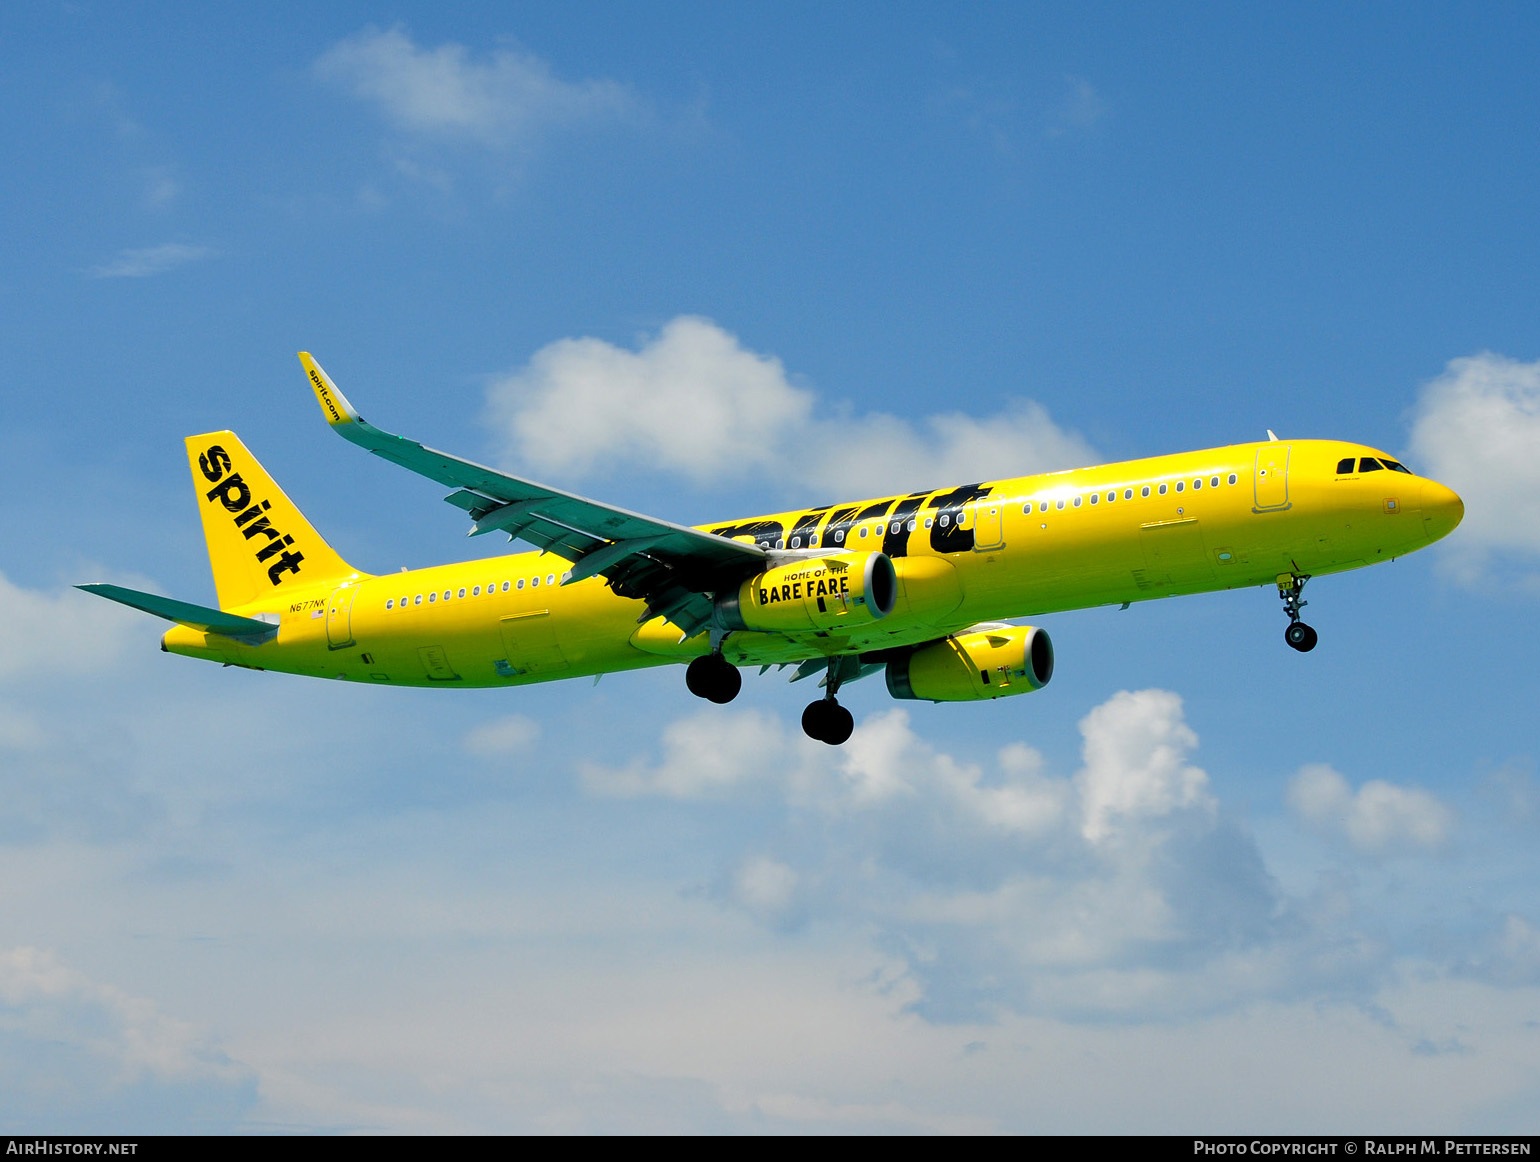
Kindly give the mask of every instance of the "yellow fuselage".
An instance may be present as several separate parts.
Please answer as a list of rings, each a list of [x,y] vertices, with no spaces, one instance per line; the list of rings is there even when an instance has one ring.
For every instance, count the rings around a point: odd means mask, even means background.
[[[723,655],[734,664],[777,663],[924,643],[977,623],[1168,596],[1271,584],[1282,575],[1321,575],[1385,561],[1429,545],[1456,526],[1464,509],[1455,493],[1432,480],[1391,470],[1337,473],[1345,458],[1382,457],[1375,449],[1334,441],[1246,444],[700,526],[703,530],[813,557],[842,550],[884,550],[901,565],[899,599],[889,616],[862,626],[825,634],[729,633]],[[615,595],[601,577],[561,585],[568,563],[556,555],[530,552],[380,576],[358,575],[309,590],[286,590],[281,605],[259,601],[232,612],[280,616],[277,637],[255,646],[177,625],[162,639],[165,650],[244,666],[332,678],[404,685],[511,686],[689,660],[710,650],[705,631],[683,642],[678,629],[658,618],[638,626],[644,603]]]

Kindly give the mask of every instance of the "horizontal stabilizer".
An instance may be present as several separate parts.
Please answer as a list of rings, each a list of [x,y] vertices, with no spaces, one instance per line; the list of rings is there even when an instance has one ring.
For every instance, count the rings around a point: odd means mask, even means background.
[[[109,584],[86,584],[75,587],[199,631],[240,639],[266,639],[276,635],[278,625],[185,602]]]

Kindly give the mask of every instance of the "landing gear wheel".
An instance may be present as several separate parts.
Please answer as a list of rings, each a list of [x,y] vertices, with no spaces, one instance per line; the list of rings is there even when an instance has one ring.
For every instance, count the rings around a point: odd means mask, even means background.
[[[805,709],[802,716],[802,728],[810,738],[831,745],[840,745],[849,739],[855,726],[851,712],[832,699],[825,698],[811,703]]]
[[[1299,652],[1308,652],[1316,646],[1318,639],[1317,632],[1310,626],[1302,622],[1292,622],[1283,633],[1287,644]]]
[[[741,690],[742,681],[741,672],[717,653],[696,658],[687,666],[686,683],[691,693],[718,704],[730,703]]]

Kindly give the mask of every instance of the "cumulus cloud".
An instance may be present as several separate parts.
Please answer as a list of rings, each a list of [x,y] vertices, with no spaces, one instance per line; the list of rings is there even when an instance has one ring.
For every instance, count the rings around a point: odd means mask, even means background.
[[[744,854],[723,877],[718,899],[777,929],[824,917],[874,933],[878,946],[900,958],[921,992],[915,1008],[940,1020],[972,1019],[998,1010],[1101,1016],[1210,1009],[1299,987],[1351,991],[1377,953],[1333,928],[1338,919],[1281,899],[1250,836],[1222,818],[1205,773],[1188,761],[1199,740],[1184,720],[1181,699],[1167,690],[1120,692],[1082,718],[1082,766],[1068,777],[1050,775],[1040,754],[1018,741],[979,763],[948,754],[916,734],[904,707],[868,716],[841,749],[808,742],[793,728],[759,712],[709,712],[668,727],[658,763],[584,774],[591,792],[718,800],[779,794],[787,811],[779,837]]]
[[[744,348],[738,338],[705,318],[681,315],[631,351],[596,338],[563,339],[542,348],[524,368],[491,384],[487,413],[507,463],[525,473],[572,481],[632,468],[670,472],[701,484],[769,476],[801,491],[870,494],[1094,463],[1095,454],[1077,434],[1058,428],[1040,405],[1026,400],[997,415],[980,419],[956,412],[932,415],[915,422],[882,412],[858,413],[822,404],[814,392],[794,382],[779,359]]]
[[[514,714],[482,724],[467,732],[463,745],[468,752],[479,757],[492,758],[525,752],[539,739],[542,730],[537,722],[524,715]]]
[[[99,668],[117,654],[132,625],[144,616],[71,588],[48,593],[17,586],[0,572],[0,681],[30,679],[53,673],[76,673]]]
[[[1460,530],[1448,542],[1447,562],[1461,580],[1472,583],[1483,575],[1495,555],[1514,555],[1532,564],[1540,551],[1540,361],[1524,363],[1490,352],[1450,361],[1444,373],[1425,387],[1414,410],[1411,450],[1422,471],[1460,493],[1467,509]]]
[[[462,44],[447,43],[431,48],[420,47],[402,27],[385,30],[370,26],[330,48],[313,65],[317,77],[340,84],[358,98],[376,104],[391,123],[420,137],[469,142],[496,147],[523,144],[545,130],[635,117],[640,105],[629,88],[611,80],[595,79],[572,82],[557,78],[547,62],[516,47],[504,47],[477,61]]]
[[[94,981],[44,951],[23,947],[0,951],[0,1123],[8,1132],[51,1133],[163,1132],[198,1127],[210,1132],[229,1131],[256,1101],[255,1074],[229,1059],[193,1026],[162,1013],[151,1002]]]
[[[211,247],[172,243],[145,248],[121,250],[114,259],[90,269],[87,273],[94,278],[142,278],[161,274],[181,266],[214,257],[216,253]]]
[[[1345,839],[1358,853],[1378,855],[1438,849],[1446,842],[1454,824],[1453,812],[1430,793],[1417,789],[1400,787],[1383,780],[1370,780],[1355,793],[1341,774],[1326,764],[1305,765],[1289,782],[1286,793],[1287,802],[1300,818],[1318,831]]]

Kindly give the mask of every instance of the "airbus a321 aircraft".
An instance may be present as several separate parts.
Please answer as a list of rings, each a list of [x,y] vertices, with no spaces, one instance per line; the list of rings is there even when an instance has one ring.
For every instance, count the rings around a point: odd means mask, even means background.
[[[1005,622],[1067,610],[1218,590],[1276,584],[1288,621],[1284,640],[1302,653],[1316,646],[1317,633],[1299,618],[1308,579],[1389,560],[1445,537],[1464,516],[1458,495],[1373,448],[1330,440],[1268,441],[831,505],[695,527],[677,525],[479,466],[368,425],[308,353],[298,355],[332,430],[370,452],[454,489],[445,499],[472,519],[471,535],[502,532],[539,550],[374,577],[341,560],[230,430],[189,437],[186,444],[218,597],[218,610],[101,583],[80,587],[177,623],[162,637],[161,650],[238,666],[358,682],[415,686],[507,686],[686,662],[686,685],[697,696],[725,704],[740,692],[742,666],[795,665],[794,680],[823,672],[823,695],[802,714],[808,736],[836,746],[850,737],[854,719],[835,697],[844,684],[883,670],[892,697],[948,702],[995,699],[1039,691],[1053,676],[1054,650],[1044,629]]]

